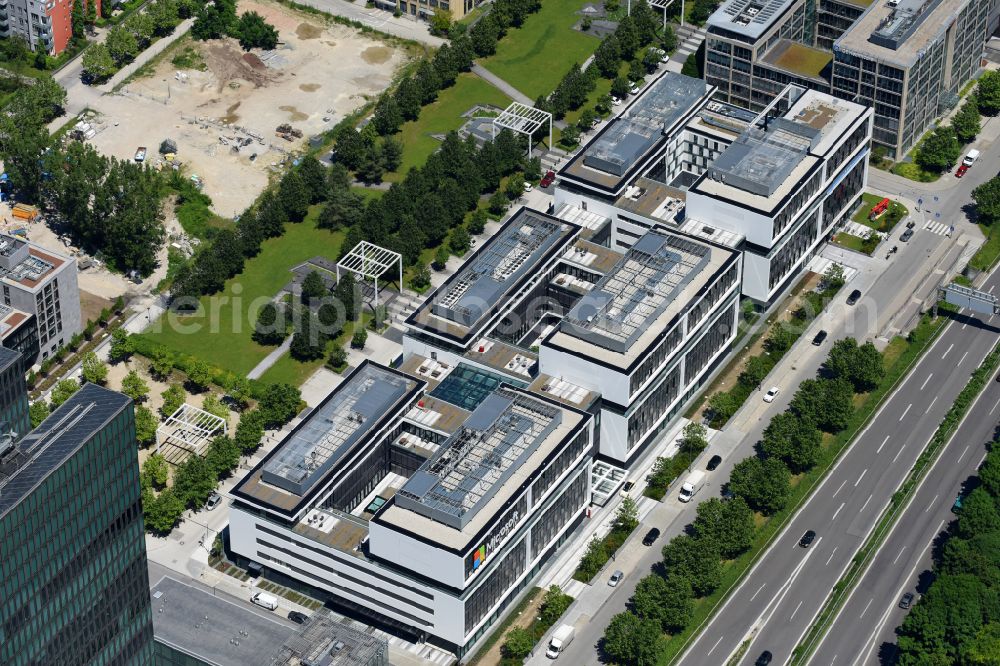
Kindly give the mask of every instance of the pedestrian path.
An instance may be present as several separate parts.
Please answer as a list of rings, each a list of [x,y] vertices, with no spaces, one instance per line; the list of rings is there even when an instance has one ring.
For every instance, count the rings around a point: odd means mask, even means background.
[[[821,255],[817,255],[812,258],[807,266],[807,270],[811,271],[818,274],[825,274],[832,264],[837,263],[843,268],[845,282],[848,282],[856,276],[859,272],[857,269],[840,262],[835,262],[828,258]]]
[[[671,55],[671,59],[676,59],[682,63],[689,55],[697,50],[706,36],[706,31],[702,28],[695,28],[692,26],[682,26],[675,29],[679,44],[675,52]]]
[[[930,220],[926,222],[924,229],[928,230],[938,235],[945,236],[950,236],[952,231],[952,225],[947,224]]]

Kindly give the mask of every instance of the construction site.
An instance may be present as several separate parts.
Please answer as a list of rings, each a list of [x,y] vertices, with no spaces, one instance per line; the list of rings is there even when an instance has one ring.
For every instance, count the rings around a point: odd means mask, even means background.
[[[406,50],[365,35],[350,27],[325,23],[323,19],[268,2],[239,2],[239,12],[256,11],[278,30],[280,42],[275,50],[244,52],[233,38],[201,42],[185,37],[154,61],[147,75],[128,81],[116,91],[100,98],[87,118],[87,138],[102,153],[124,159],[142,159],[156,168],[169,168],[179,163],[212,199],[214,212],[231,218],[249,206],[268,183],[269,177],[304,148],[310,138],[330,129],[347,114],[388,87],[396,70],[410,58]],[[191,68],[179,69],[171,57],[182,49],[196,52]],[[177,147],[173,153],[158,150],[166,139]]]

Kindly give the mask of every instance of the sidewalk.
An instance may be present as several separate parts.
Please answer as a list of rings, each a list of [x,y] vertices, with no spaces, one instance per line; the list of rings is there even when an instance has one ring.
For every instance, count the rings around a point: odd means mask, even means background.
[[[404,15],[397,18],[390,11],[368,8],[361,4],[357,4],[343,0],[296,0],[302,4],[313,8],[325,13],[338,16],[359,22],[381,32],[402,38],[420,42],[433,47],[438,47],[445,43],[444,39],[430,35],[427,23]]]

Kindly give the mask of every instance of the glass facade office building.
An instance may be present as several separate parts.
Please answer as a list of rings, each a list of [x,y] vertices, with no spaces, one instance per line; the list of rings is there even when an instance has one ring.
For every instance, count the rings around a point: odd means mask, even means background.
[[[74,665],[144,665],[153,663],[153,635],[138,470],[135,455],[135,427],[133,405],[128,397],[88,383],[32,432],[0,457],[0,662],[6,666],[45,664]]]
[[[18,438],[24,436],[30,429],[29,406],[21,354],[11,349],[0,347],[0,423],[6,423],[6,429],[1,434],[10,431],[17,433]],[[4,449],[0,445],[0,453]]]

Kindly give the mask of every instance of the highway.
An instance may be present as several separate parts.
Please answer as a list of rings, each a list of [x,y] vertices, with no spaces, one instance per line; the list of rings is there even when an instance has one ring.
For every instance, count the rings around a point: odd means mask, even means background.
[[[856,664],[891,663],[895,650],[895,630],[902,622],[907,611],[899,608],[899,602],[904,592],[924,592],[926,585],[919,584],[931,567],[932,543],[955,516],[951,512],[952,505],[964,482],[975,473],[986,452],[986,445],[994,439],[1000,416],[1000,383],[991,380],[939,457],[940,463],[933,467],[921,483],[913,497],[816,650],[810,662],[814,664],[852,666]]]
[[[725,664],[746,639],[752,642],[739,663],[752,664],[765,649],[773,653],[775,663],[785,663],[889,501],[973,371],[997,341],[998,328],[973,319],[951,322],[879,411],[868,428],[858,438],[685,653],[679,663],[689,666]],[[808,550],[796,544],[804,532],[811,529],[817,532],[816,540]],[[1000,275],[992,275],[982,288],[990,292],[1000,287]]]

